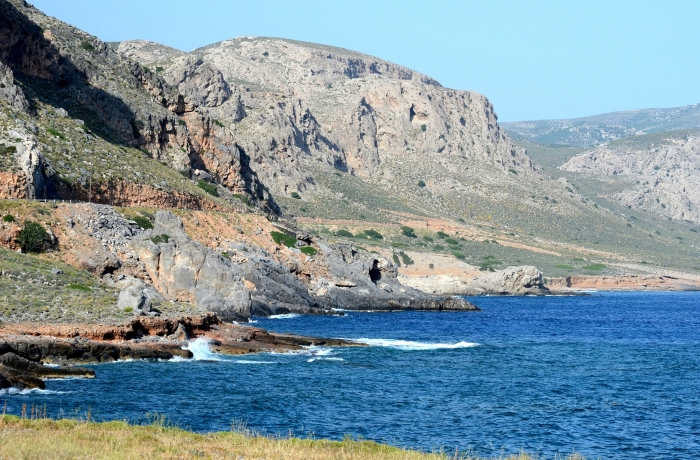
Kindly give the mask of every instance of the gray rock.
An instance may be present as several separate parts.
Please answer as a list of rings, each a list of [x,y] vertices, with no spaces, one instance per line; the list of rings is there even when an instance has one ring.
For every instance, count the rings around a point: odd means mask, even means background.
[[[251,314],[251,304],[250,293],[243,283],[243,279],[238,268],[212,250],[193,240],[185,233],[182,220],[169,211],[157,211],[153,231],[145,233],[145,238],[135,241],[133,246],[151,279],[152,283],[165,298],[171,300],[194,302],[200,311],[209,311],[217,313],[222,319],[241,321],[249,319]],[[159,235],[169,235],[169,241],[156,244],[147,237],[154,234]]]

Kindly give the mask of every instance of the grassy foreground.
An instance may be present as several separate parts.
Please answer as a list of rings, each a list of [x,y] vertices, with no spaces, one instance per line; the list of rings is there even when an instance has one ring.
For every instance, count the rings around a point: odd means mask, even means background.
[[[141,426],[130,425],[124,422],[86,423],[78,420],[24,419],[6,415],[0,417],[0,459],[156,459],[246,459],[325,460],[329,459],[346,460],[356,459],[361,460],[419,460],[473,459],[462,453],[439,453],[431,454],[401,449],[369,441],[344,440],[340,441],[317,440],[294,438],[273,438],[237,432],[226,432],[199,434],[176,428],[157,425]],[[503,460],[533,460],[529,455],[520,454],[515,456],[503,457]],[[584,460],[579,455],[570,456],[567,460]]]

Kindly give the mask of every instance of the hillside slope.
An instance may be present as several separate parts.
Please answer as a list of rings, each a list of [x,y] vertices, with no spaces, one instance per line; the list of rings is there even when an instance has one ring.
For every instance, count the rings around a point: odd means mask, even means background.
[[[546,145],[563,145],[575,147],[592,147],[610,141],[632,136],[661,132],[677,129],[689,129],[700,128],[700,103],[676,108],[658,109],[646,109],[615,112],[572,119],[520,121],[503,123],[504,129],[516,139]]]
[[[651,212],[677,220],[688,220],[700,224],[700,130],[679,130],[625,139],[607,143],[572,158],[561,166],[562,170],[597,176],[616,176],[634,183],[622,191],[615,193],[613,197],[624,205]]]

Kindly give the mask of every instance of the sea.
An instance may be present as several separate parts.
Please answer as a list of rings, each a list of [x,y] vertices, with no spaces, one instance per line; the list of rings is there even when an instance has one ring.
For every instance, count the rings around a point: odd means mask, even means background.
[[[297,353],[224,356],[212,353],[204,340],[191,342],[195,360],[132,361],[95,365],[96,380],[50,380],[45,391],[2,391],[0,401],[9,413],[19,414],[23,404],[41,406],[53,417],[72,417],[149,423],[155,420],[201,432],[246,428],[265,435],[342,439],[347,436],[427,451],[462,452],[489,458],[524,451],[546,459],[577,452],[590,459],[696,459],[700,453],[700,292],[640,292],[594,293],[583,296],[513,297],[468,297],[482,312],[345,312],[344,316],[312,317],[289,315],[255,319],[253,325],[275,331],[353,340],[366,346],[354,348],[311,347]]]

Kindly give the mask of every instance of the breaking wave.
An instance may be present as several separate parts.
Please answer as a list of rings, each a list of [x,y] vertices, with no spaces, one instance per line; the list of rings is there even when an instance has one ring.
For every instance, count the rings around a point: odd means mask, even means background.
[[[385,339],[377,339],[361,338],[359,339],[349,339],[355,342],[374,346],[392,348],[409,351],[437,350],[440,349],[450,349],[469,348],[479,346],[479,343],[468,342],[462,341],[454,343],[429,343],[403,340]]]

